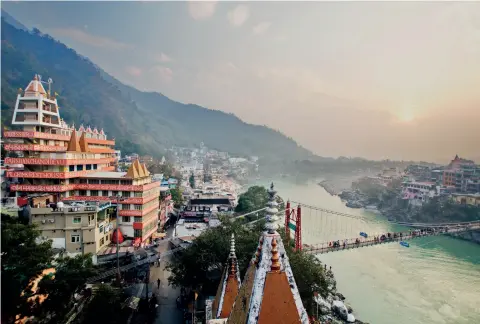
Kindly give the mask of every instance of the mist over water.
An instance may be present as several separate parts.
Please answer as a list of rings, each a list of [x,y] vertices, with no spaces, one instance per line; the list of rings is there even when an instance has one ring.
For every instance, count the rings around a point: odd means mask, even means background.
[[[444,236],[414,239],[410,241],[410,249],[395,243],[319,255],[318,258],[328,266],[332,266],[337,282],[338,291],[343,293],[353,308],[355,316],[363,321],[382,324],[411,323],[423,324],[428,323],[463,324],[480,323],[480,245]],[[347,208],[339,198],[331,196],[322,188],[316,184],[303,185],[275,182],[276,189],[282,198],[332,210],[361,216],[367,219],[381,221],[373,224],[350,218],[323,214],[319,211],[311,211],[306,208],[302,209],[303,244],[311,244],[327,242],[331,240],[358,237],[361,230],[371,235],[401,230],[399,226],[388,224],[383,217],[358,209]]]

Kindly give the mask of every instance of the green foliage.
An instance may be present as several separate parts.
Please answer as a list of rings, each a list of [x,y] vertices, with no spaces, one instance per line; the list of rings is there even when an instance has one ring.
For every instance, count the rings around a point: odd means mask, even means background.
[[[335,283],[334,279],[327,276],[324,270],[322,263],[312,254],[308,254],[302,251],[294,251],[292,240],[290,240],[291,244],[287,244],[285,238],[284,231],[282,228],[280,231],[284,243],[287,254],[303,304],[311,314],[311,308],[313,304],[313,293],[316,292],[320,293],[324,297],[326,297],[328,293],[328,286],[330,282],[335,288]]]
[[[95,292],[94,296],[90,302],[86,307],[84,313],[85,315],[81,322],[86,324],[93,323],[121,323],[126,322],[126,317],[129,315],[122,314],[123,312],[121,308],[121,293],[118,289],[111,286],[102,284],[98,288]]]
[[[480,220],[480,207],[476,206],[458,204],[449,199],[443,199],[436,197],[423,204],[421,208],[414,213],[414,219],[423,222],[453,222],[451,221],[466,222]]]
[[[147,164],[147,168],[151,174],[163,174],[164,178],[167,179],[173,176],[174,172],[173,165],[169,163],[152,163],[148,165]]]
[[[195,178],[193,173],[192,173],[189,178],[190,187],[193,189],[195,189]]]
[[[55,259],[51,248],[51,241],[37,243],[36,238],[41,234],[33,225],[25,224],[18,218],[13,218],[2,214],[1,240],[2,244],[2,270],[1,274],[2,284],[2,316],[5,322],[10,322],[15,315],[28,316],[34,315],[39,322],[46,323],[55,323],[62,319],[72,306],[70,302],[74,292],[85,284],[87,278],[95,274],[95,269],[92,263],[91,255],[77,256],[73,258],[66,257]],[[53,267],[57,270],[54,277],[45,276],[39,283],[35,294],[30,292],[32,287],[32,279],[36,278],[46,269]],[[41,304],[35,302],[38,295],[49,295]],[[33,297],[33,301],[27,301],[28,297]]]
[[[174,205],[177,209],[178,208],[183,204],[183,196],[180,188],[177,185],[177,188],[171,189],[169,190],[171,194],[172,198],[172,200],[174,201]]]
[[[18,314],[29,314],[31,305],[27,300],[27,295],[21,297],[22,291],[29,291],[31,287],[31,279],[37,277],[44,270],[48,268],[53,256],[50,241],[37,244],[36,239],[40,233],[34,226],[22,223],[20,219],[11,217],[7,215],[2,214],[1,239],[2,254],[1,263],[1,268],[2,296],[1,300],[2,310],[2,317],[7,323]]]
[[[240,213],[246,213],[260,209],[266,207],[267,202],[269,197],[266,188],[262,186],[250,186],[247,191],[239,196],[238,203],[235,209],[235,212]]]
[[[72,298],[73,294],[84,287],[87,279],[95,274],[95,268],[92,262],[92,254],[78,255],[74,257],[62,257],[55,260],[55,276],[51,277],[44,277],[39,284],[39,294],[48,294],[48,298],[40,305],[36,308],[35,313],[39,318],[49,319],[44,322],[52,323],[56,323],[63,318],[72,307]]]
[[[165,150],[173,145],[184,146],[192,146],[202,141],[210,148],[241,155],[255,155],[272,160],[307,158],[311,153],[283,134],[270,128],[245,123],[236,116],[190,104],[184,104],[171,100],[159,93],[143,92],[123,84],[106,73],[87,58],[79,55],[73,50],[49,36],[37,31],[31,33],[17,29],[2,20],[2,65],[1,88],[2,106],[2,124],[10,124],[18,88],[25,88],[35,73],[53,78],[53,90],[60,94],[59,99],[62,117],[68,122],[91,124],[104,129],[110,137],[116,138],[116,147],[126,154],[134,152],[141,154],[147,153],[158,157],[162,156]]]
[[[245,275],[248,265],[254,254],[258,245],[259,238],[262,232],[263,224],[258,224],[252,228],[247,228],[240,222],[231,222],[227,220],[222,220],[222,226],[209,229],[196,238],[192,245],[169,263],[168,268],[171,273],[169,283],[175,286],[194,288],[202,287],[204,294],[214,295],[218,286],[221,273],[228,258],[231,234],[235,233],[236,252],[241,276]],[[312,255],[293,251],[292,245],[285,244],[286,250],[299,292],[305,307],[310,308],[313,302],[313,292],[318,292],[324,296],[328,294],[328,285],[331,284],[335,287],[334,279],[327,277],[320,261]]]
[[[261,231],[258,226],[252,229],[248,229],[242,226],[241,222],[232,222],[226,220],[222,222],[222,226],[208,229],[195,239],[192,245],[171,261],[167,268],[172,272],[169,278],[169,283],[177,287],[188,287],[193,288],[202,287],[204,292],[214,294],[217,287],[221,272],[229,255],[231,233],[235,233],[236,252],[241,276],[244,275],[251,259],[256,250]]]

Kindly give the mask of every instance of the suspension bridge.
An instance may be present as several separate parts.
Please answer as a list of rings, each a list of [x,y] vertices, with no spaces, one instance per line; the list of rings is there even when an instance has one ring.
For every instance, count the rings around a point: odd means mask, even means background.
[[[480,221],[464,222],[432,223],[387,222],[383,220],[368,218],[362,215],[354,215],[309,205],[294,201],[288,201],[284,210],[280,211],[284,214],[284,228],[287,239],[293,238],[296,250],[302,250],[308,253],[318,254],[341,251],[357,248],[377,245],[394,242],[400,242],[417,238],[450,234],[458,234],[469,231],[480,229]],[[399,231],[385,231],[386,224],[399,226]],[[306,230],[302,223],[305,219],[309,222]],[[303,244],[304,237],[309,244]]]

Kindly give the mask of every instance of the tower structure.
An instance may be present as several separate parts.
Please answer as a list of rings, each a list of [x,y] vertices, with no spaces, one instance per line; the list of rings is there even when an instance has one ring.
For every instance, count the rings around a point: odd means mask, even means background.
[[[238,266],[235,251],[235,241],[234,234],[231,235],[230,253],[227,262],[225,266],[220,284],[218,288],[216,297],[214,301],[212,309],[214,318],[228,318],[232,309],[232,307],[241,285]]]
[[[60,116],[60,110],[56,97],[45,90],[37,74],[24,90],[19,89],[13,117],[12,124],[22,129],[15,131],[5,131],[3,135],[7,138],[20,140],[22,143],[5,144],[6,151],[16,152],[19,157],[5,159],[5,164],[20,164],[24,166],[24,171],[8,171],[5,177],[18,179],[17,183],[10,185],[10,191],[17,195],[29,195],[33,193],[48,193],[54,196],[54,202],[65,200],[110,201],[118,205],[120,218],[119,223],[126,236],[144,241],[155,232],[158,216],[160,182],[153,182],[146,166],[135,161],[127,172],[115,172],[115,141],[107,138],[105,132],[94,127],[81,125],[77,130],[74,125],[68,125]],[[123,197],[117,202],[117,196]]]

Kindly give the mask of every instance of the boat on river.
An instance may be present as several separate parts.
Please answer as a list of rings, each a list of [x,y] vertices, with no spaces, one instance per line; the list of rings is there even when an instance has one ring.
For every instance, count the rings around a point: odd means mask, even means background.
[[[401,245],[405,247],[409,247],[409,243],[404,241],[401,241],[400,244]]]

